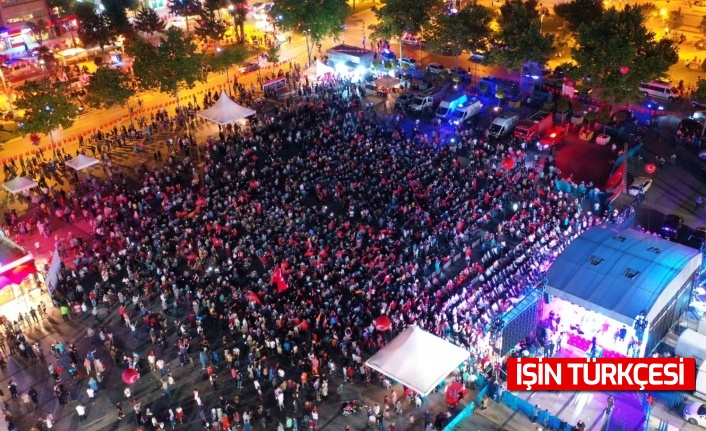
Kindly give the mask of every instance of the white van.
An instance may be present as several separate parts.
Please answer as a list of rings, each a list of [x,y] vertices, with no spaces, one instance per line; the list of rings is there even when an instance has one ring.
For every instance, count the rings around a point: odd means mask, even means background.
[[[669,82],[659,81],[652,81],[648,82],[642,82],[639,86],[639,90],[644,96],[648,96],[668,99],[671,101],[681,97],[680,91]]]
[[[10,80],[22,78],[22,77],[33,74],[37,72],[37,64],[34,60],[24,59],[17,60],[11,60],[6,62],[1,65],[3,73],[6,79]]]

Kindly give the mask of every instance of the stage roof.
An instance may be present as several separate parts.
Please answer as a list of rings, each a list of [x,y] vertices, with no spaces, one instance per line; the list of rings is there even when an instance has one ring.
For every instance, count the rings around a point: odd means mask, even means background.
[[[648,311],[648,320],[652,321],[701,265],[702,256],[697,250],[634,230],[610,224],[604,224],[590,229],[572,241],[559,256],[547,273],[547,293],[607,316],[628,325],[632,325],[635,317],[643,310]]]

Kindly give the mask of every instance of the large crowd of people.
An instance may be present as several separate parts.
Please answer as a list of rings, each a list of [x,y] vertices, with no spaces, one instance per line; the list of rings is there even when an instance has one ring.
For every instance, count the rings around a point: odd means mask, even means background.
[[[384,126],[369,108],[359,109],[352,99],[359,89],[346,81],[334,81],[307,87],[308,101],[253,118],[247,127],[227,126],[217,136],[201,142],[188,133],[171,141],[161,167],[144,164],[137,171],[137,185],[127,180],[121,168],[103,182],[89,176],[69,192],[47,190],[44,205],[72,220],[88,219],[93,238],[58,237],[57,247],[65,258],[53,296],[56,304],[96,318],[96,327],[88,332],[105,344],[106,350],[95,354],[128,368],[159,370],[165,396],[175,390],[168,363],[195,363],[204,369],[214,390],[219,385],[211,367],[226,362],[238,384],[254,385],[261,401],[263,389],[288,416],[279,420],[290,430],[305,413],[313,430],[317,425],[315,404],[308,404],[301,393],[313,389],[318,400],[330,396],[328,375],[371,381],[371,372],[361,360],[384,346],[390,336],[375,329],[374,318],[383,314],[391,317],[394,333],[413,323],[472,351],[469,371],[489,362],[489,324],[540,283],[548,264],[571,238],[603,219],[582,209],[580,197],[555,191],[553,184],[559,174],[551,159],[529,159],[520,146],[488,142],[479,131],[458,129],[452,136],[406,129],[399,123]],[[196,418],[222,429],[270,422],[279,415],[253,402],[227,400],[208,406],[196,390],[194,407],[152,412],[125,390],[139,424],[159,429],[160,423],[184,423]],[[103,320],[109,312],[117,312],[135,338],[149,342],[134,354]],[[441,271],[448,262],[465,262],[464,268],[452,278]]]

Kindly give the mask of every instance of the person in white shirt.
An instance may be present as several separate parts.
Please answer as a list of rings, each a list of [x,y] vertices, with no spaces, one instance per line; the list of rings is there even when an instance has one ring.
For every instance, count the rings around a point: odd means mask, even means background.
[[[79,422],[83,421],[86,417],[86,408],[80,402],[76,407],[76,411],[79,417]]]

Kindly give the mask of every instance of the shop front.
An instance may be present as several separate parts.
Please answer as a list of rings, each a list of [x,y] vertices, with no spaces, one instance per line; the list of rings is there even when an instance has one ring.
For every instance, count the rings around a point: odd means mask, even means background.
[[[26,312],[41,294],[34,258],[32,254],[0,233],[0,317],[3,319],[7,318],[13,320],[17,318],[16,314],[20,312]]]

